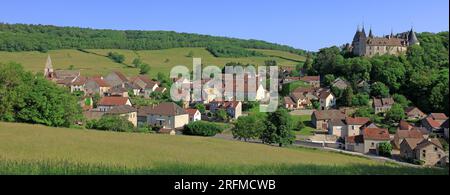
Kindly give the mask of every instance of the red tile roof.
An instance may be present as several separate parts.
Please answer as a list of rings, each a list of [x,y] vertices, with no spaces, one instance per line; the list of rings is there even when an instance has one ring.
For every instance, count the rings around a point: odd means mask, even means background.
[[[198,109],[194,109],[190,108],[189,109],[185,109],[186,113],[188,113],[190,118],[193,118],[198,111]]]
[[[389,133],[387,129],[373,128],[368,128],[364,129],[364,139],[375,140],[384,140],[389,141],[390,139]]]
[[[98,105],[105,106],[117,106],[126,105],[129,99],[126,97],[104,97],[99,101]]]
[[[397,131],[395,136],[401,139],[404,138],[415,138],[420,139],[418,138],[423,138],[423,134],[418,130],[399,130]]]
[[[138,116],[146,116],[152,114],[156,115],[171,116],[175,116],[187,114],[185,110],[176,104],[172,102],[164,102],[157,105],[148,106],[142,107],[138,110]]]
[[[445,115],[447,114],[441,113],[431,113],[430,116],[435,120],[445,120],[449,118]]]
[[[110,87],[110,86],[107,82],[100,78],[96,77],[90,79],[97,83],[100,87]]]
[[[428,124],[432,127],[435,128],[439,128],[441,126],[441,122],[440,124],[437,120],[436,122],[432,117],[428,117],[425,119]]]
[[[347,117],[346,120],[346,124],[349,125],[363,125],[370,121],[370,119],[365,117],[354,117],[356,118],[351,117]]]
[[[413,126],[404,120],[401,120],[399,124],[399,129],[402,130],[410,130],[414,127]]]

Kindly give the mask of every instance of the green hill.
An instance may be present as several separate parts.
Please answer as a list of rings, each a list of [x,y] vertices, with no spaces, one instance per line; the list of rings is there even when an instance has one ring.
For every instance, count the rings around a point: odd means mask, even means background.
[[[294,148],[282,148],[258,144],[252,144],[211,138],[149,134],[140,134],[120,133],[47,127],[43,126],[0,122],[0,174],[448,174],[448,170],[432,169],[419,169],[378,162],[364,158],[310,149]]]
[[[17,62],[23,65],[25,69],[35,72],[43,72],[43,71],[48,54],[52,57],[53,64],[55,69],[68,69],[72,64],[74,69],[80,69],[83,75],[89,76],[101,74],[105,75],[114,70],[119,70],[130,76],[137,75],[139,71],[138,69],[129,67],[135,58],[140,57],[144,63],[150,64],[151,68],[150,75],[155,76],[159,71],[167,74],[173,66],[180,65],[184,65],[191,69],[192,67],[192,57],[187,56],[191,52],[194,57],[201,57],[204,65],[212,65],[223,66],[229,62],[239,62],[247,64],[263,65],[266,60],[276,60],[278,64],[285,66],[294,66],[305,59],[303,56],[283,51],[265,50],[255,50],[266,55],[263,57],[243,57],[235,58],[215,57],[204,48],[171,48],[173,49],[153,50],[144,50],[138,51],[115,49],[87,49],[82,51],[73,49],[55,50],[51,50],[46,53],[36,51],[16,52],[12,52],[0,51],[0,62],[6,63],[12,61]],[[118,64],[105,56],[110,52],[117,52],[124,55],[126,58],[125,64]]]
[[[248,40],[233,38],[203,35],[188,33],[180,33],[169,31],[146,31],[128,30],[124,31],[118,30],[102,30],[85,28],[69,27],[62,27],[46,25],[8,24],[0,23],[0,51],[44,51],[60,49],[118,49],[141,50],[154,50],[185,47],[221,48],[228,47],[232,47],[235,54],[243,54],[244,48],[251,49],[262,49],[279,50],[302,55],[306,53],[306,51],[284,45],[276,44],[258,40]]]

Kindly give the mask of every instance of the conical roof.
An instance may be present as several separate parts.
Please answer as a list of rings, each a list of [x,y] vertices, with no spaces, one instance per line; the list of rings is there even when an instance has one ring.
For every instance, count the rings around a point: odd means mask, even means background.
[[[419,41],[413,29],[412,28],[408,36],[408,39],[409,37],[408,41],[410,44],[411,45],[418,44],[419,42]]]
[[[374,36],[371,28],[369,32],[369,37],[372,38],[374,38]]]

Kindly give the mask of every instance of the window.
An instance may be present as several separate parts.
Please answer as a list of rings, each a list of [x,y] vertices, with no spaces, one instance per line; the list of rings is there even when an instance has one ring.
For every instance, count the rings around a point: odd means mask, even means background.
[[[434,147],[435,151],[438,151],[438,148],[436,147]]]
[[[373,142],[372,141],[371,146],[374,147],[375,143]]]
[[[422,155],[425,159],[426,155],[424,152]]]
[[[438,158],[441,158],[442,157],[441,154],[438,154]]]

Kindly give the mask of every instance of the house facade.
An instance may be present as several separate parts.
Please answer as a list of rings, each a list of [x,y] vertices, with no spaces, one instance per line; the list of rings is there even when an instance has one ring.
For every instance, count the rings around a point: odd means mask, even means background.
[[[210,108],[210,112],[214,113],[218,111],[220,109],[224,109],[232,119],[238,119],[242,114],[242,102],[238,101],[213,101],[209,104]]]
[[[426,117],[426,114],[422,112],[419,108],[415,107],[409,107],[405,109],[405,114],[409,120],[413,120],[422,119]]]
[[[111,88],[111,86],[105,81],[104,81],[102,77],[94,77],[87,79],[87,80],[85,84],[85,93],[88,94],[98,94],[101,96],[106,96]]]
[[[191,122],[200,121],[201,119],[201,114],[199,110],[197,109],[187,108],[189,109],[185,109],[186,113],[190,114],[189,115],[189,121]]]
[[[440,126],[443,128],[444,132],[444,138],[448,140],[446,141],[449,141],[449,119],[448,119]]]
[[[393,98],[373,98],[373,107],[375,111],[375,114],[382,113],[384,113],[390,110],[392,106],[395,102]]]
[[[142,107],[138,109],[138,123],[147,124],[154,126],[160,127],[162,129],[182,129],[185,125],[189,123],[189,114],[182,108],[176,104],[172,102],[167,102],[156,105]]]
[[[128,106],[132,106],[131,102],[130,102],[129,98],[125,97],[114,97],[104,96],[106,97],[102,97],[97,105],[97,110],[98,110],[102,112],[107,112],[116,107],[128,105]]]
[[[126,83],[128,82],[128,80],[126,76],[120,72],[114,71],[104,78],[104,79],[111,87],[112,88],[124,88]]]
[[[416,160],[422,163],[426,166],[446,166],[445,158],[446,159],[445,153],[441,144],[438,139],[423,139],[407,138],[402,141],[400,148],[400,155],[403,159]]]
[[[390,142],[390,137],[389,133],[387,129],[375,128],[366,128],[362,130],[362,134],[364,141],[364,154],[374,154],[378,155],[379,153],[379,144],[382,143],[386,142]]]
[[[316,130],[328,130],[328,122],[330,122],[332,120],[344,120],[346,117],[346,115],[340,111],[338,110],[320,110],[318,111],[314,111],[311,117],[311,121]]]
[[[355,117],[357,118],[350,117],[346,117],[344,120],[340,119],[333,119],[329,121],[328,126],[328,130],[330,135],[334,135],[338,137],[344,138],[350,136],[356,136],[361,134],[360,130],[361,126],[362,126],[370,121],[370,119],[369,118],[361,117]]]
[[[129,121],[136,127],[137,127],[137,109],[132,107],[128,105],[124,105],[122,106],[118,106],[111,109],[105,114],[108,115],[117,115],[125,118]]]
[[[336,105],[336,99],[333,93],[328,91],[321,91],[319,95],[320,106],[321,110],[326,110],[330,109]]]

